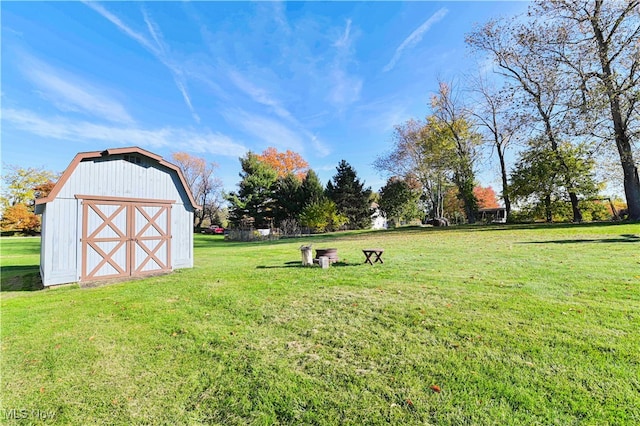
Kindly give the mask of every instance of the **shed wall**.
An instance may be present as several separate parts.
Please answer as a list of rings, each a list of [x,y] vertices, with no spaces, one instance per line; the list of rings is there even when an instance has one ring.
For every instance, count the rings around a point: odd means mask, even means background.
[[[44,285],[53,285],[78,281],[79,243],[80,239],[79,230],[79,200],[73,199],[57,199],[46,205],[43,215],[43,231],[41,239],[41,274]]]
[[[175,206],[172,211],[172,257],[173,267],[177,269],[182,268],[188,268],[193,267],[193,233],[194,213],[183,209],[183,206]],[[184,210],[181,213],[176,210]]]

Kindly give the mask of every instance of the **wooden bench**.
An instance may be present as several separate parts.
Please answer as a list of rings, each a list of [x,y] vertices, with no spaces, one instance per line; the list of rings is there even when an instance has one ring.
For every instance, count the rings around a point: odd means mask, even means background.
[[[384,263],[382,259],[382,255],[384,251],[383,249],[364,249],[362,250],[366,258],[364,263],[368,263],[372,265],[377,262],[382,263]],[[374,254],[375,256],[374,260],[371,259]]]

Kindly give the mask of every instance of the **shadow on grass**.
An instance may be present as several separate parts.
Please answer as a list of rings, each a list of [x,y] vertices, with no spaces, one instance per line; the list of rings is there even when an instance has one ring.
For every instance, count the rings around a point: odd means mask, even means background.
[[[272,269],[295,268],[299,268],[301,269],[319,267],[319,265],[309,266],[303,266],[301,261],[291,261],[287,262],[283,265],[277,266],[279,265],[270,266],[262,265],[256,266],[256,269]],[[340,268],[345,267],[359,266],[362,264],[357,264],[341,262],[336,262],[331,264],[331,267],[336,267]]]
[[[2,274],[0,282],[0,291],[5,292],[28,291],[34,291],[41,290],[44,288],[40,274],[38,265],[29,265],[25,266],[2,266]]]
[[[640,236],[633,234],[623,234],[618,237],[611,238],[591,239],[571,239],[555,240],[539,241],[521,242],[517,244],[567,244],[590,243],[640,243]]]

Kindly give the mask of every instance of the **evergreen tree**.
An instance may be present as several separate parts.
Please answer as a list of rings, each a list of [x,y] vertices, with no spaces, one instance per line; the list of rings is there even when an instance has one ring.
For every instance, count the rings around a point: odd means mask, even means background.
[[[337,167],[337,173],[333,176],[333,180],[328,182],[326,189],[326,195],[336,204],[339,214],[345,215],[348,220],[347,226],[351,229],[363,229],[371,226],[371,215],[370,202],[371,188],[364,189],[364,185],[357,177],[356,171],[343,159]]]
[[[407,181],[397,177],[393,177],[388,180],[386,185],[380,189],[379,205],[380,209],[384,212],[387,218],[397,224],[404,220],[409,220],[420,217],[421,213],[418,207],[418,203],[420,196],[420,192],[408,184]]]
[[[278,173],[269,165],[259,160],[256,154],[248,152],[245,157],[240,159],[242,170],[240,174],[241,180],[238,191],[230,193],[227,198],[231,205],[229,209],[229,222],[240,227],[250,223],[257,228],[266,228],[272,226],[273,216],[274,188]]]
[[[292,219],[297,219],[302,211],[304,204],[301,181],[293,174],[289,173],[283,177],[279,177],[275,183],[274,194],[274,198],[273,217],[276,225],[279,225],[283,220]]]
[[[324,189],[317,175],[314,171],[310,169],[307,173],[305,177],[302,182],[301,189],[301,197],[302,201],[305,206],[315,202],[319,202],[324,196]]]

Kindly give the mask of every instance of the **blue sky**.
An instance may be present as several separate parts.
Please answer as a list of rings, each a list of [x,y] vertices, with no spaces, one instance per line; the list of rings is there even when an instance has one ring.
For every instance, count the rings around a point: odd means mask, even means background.
[[[268,147],[299,152],[325,183],[332,177],[341,158],[350,163],[368,186],[377,191],[386,181],[370,164],[390,148],[393,126],[413,117],[421,118],[429,113],[428,103],[439,79],[450,80],[478,67],[464,43],[464,35],[490,18],[524,12],[528,4],[521,2],[177,2],[1,2],[1,53],[2,163],[63,171],[76,153],[136,145],[170,159],[171,152],[184,151],[217,163],[217,173],[227,190],[235,190],[240,170],[239,158],[249,150],[259,153]],[[482,184],[499,188],[497,174],[485,163],[479,176]]]

